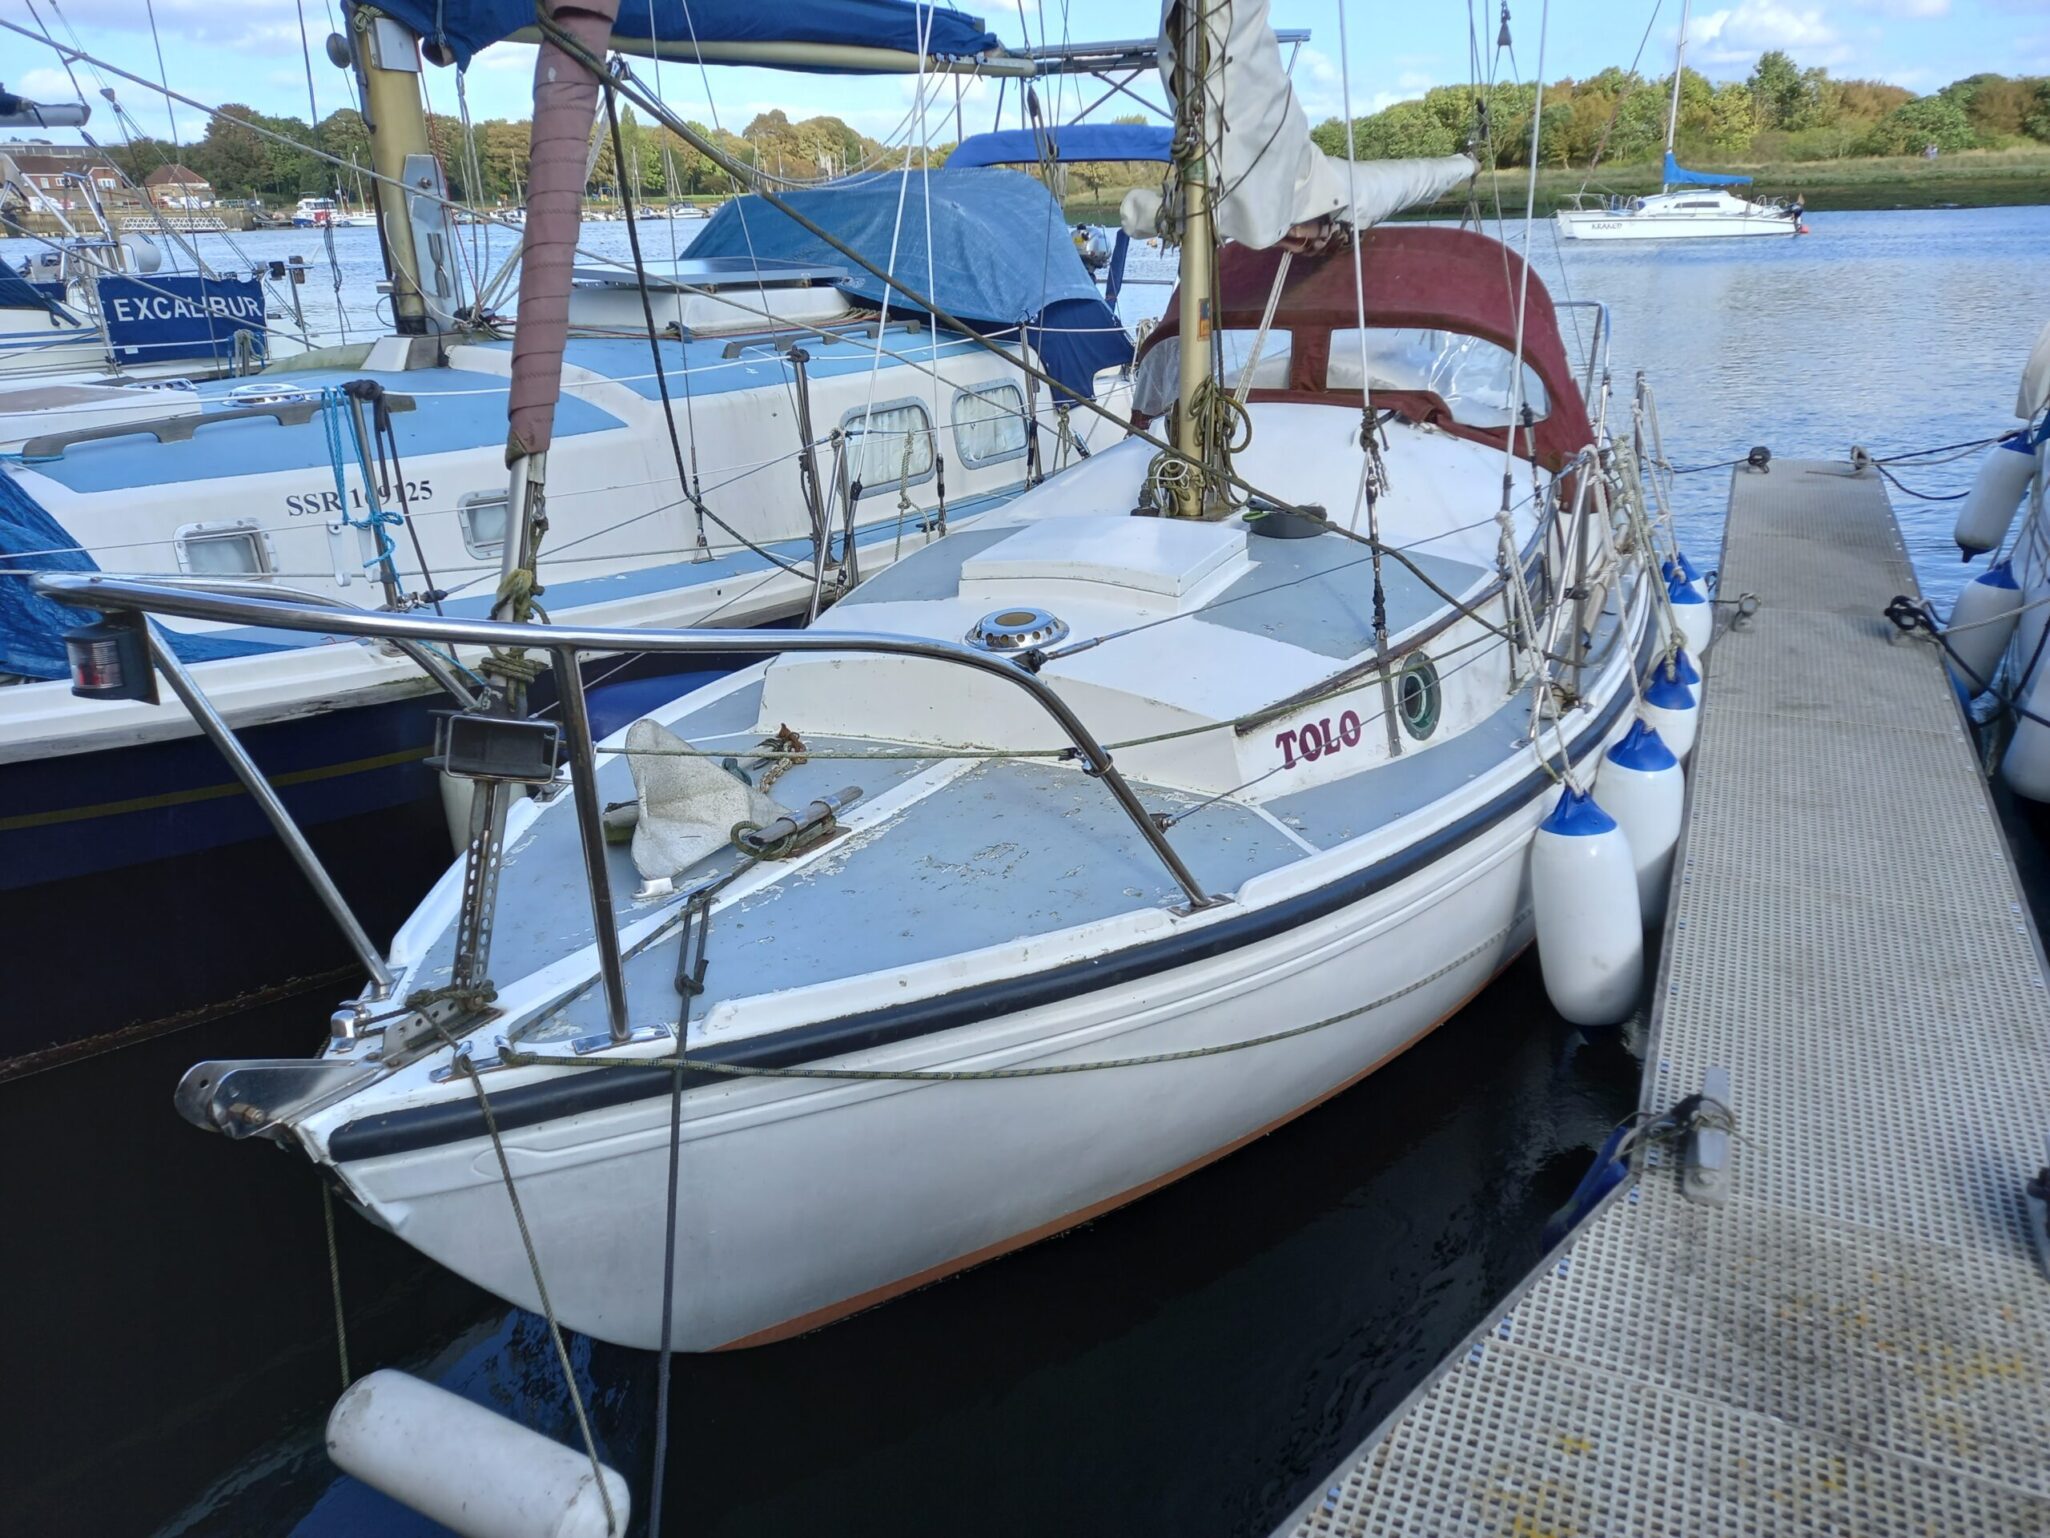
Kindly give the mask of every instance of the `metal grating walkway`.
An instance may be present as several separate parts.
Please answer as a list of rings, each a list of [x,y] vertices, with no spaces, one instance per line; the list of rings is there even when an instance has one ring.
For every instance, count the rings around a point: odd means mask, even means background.
[[[1717,1065],[1731,1068],[1740,1133],[1730,1203],[1719,1211],[1684,1199],[1669,1158],[1611,1201],[1282,1528],[1296,1535],[1891,1535],[2050,1535],[2050,1289],[2031,1251],[2024,1194],[2050,1128],[2050,1008],[2039,950],[2002,836],[1934,648],[1888,644],[1887,599],[1916,589],[1881,482],[1832,463],[1782,462],[1733,477],[1721,591],[1760,595],[1756,618],[1713,646],[1682,869],[1661,976],[1645,1105],[1669,1107]]]

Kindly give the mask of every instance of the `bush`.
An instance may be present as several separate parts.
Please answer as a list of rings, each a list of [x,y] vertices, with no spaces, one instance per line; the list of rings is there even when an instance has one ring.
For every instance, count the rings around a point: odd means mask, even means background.
[[[1919,154],[1930,144],[1947,153],[1972,148],[1976,143],[1976,135],[1968,115],[1956,102],[1939,97],[1922,97],[1896,108],[1875,124],[1859,146],[1862,153],[1881,156]]]

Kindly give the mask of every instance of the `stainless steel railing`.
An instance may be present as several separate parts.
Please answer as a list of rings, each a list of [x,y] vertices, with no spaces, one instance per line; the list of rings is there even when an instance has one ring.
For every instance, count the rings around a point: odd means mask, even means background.
[[[1223,901],[1207,893],[1111,761],[1111,755],[1054,689],[1019,663],[958,643],[873,633],[722,629],[640,630],[513,623],[343,608],[250,596],[246,585],[216,590],[84,573],[49,573],[33,579],[38,592],[74,606],[389,641],[424,664],[421,649],[429,646],[518,647],[549,654],[554,662],[611,1031],[617,1041],[628,1036],[623,968],[612,906],[594,771],[596,755],[579,668],[579,653],[631,653],[701,657],[864,653],[924,659],[966,668],[1003,680],[1026,693],[1059,727],[1090,776],[1099,778],[1196,910]],[[389,995],[391,973],[261,771],[182,665],[152,636],[153,657],[200,726],[241,778],[362,959],[380,998]]]

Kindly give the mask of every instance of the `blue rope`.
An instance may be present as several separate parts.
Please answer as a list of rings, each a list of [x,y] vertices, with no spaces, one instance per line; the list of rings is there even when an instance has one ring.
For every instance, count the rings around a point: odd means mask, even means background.
[[[380,567],[396,582],[396,571],[392,559],[396,546],[386,529],[403,525],[403,518],[380,504],[367,446],[361,432],[359,422],[344,391],[332,386],[321,389],[322,417],[334,477],[341,520],[347,526],[372,531],[378,553],[362,563],[365,569]],[[362,482],[365,513],[361,518],[351,515],[345,476],[345,457],[352,448]]]

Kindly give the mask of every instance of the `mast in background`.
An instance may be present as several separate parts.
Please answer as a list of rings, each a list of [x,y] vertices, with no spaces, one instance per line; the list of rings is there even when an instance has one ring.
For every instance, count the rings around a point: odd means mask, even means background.
[[[1661,194],[1670,191],[1670,184],[1663,179],[1663,166],[1672,166],[1676,148],[1677,117],[1680,103],[1689,10],[1691,0],[1682,0],[1682,10],[1669,115],[1668,130],[1665,142],[1665,156],[1662,165]]]

